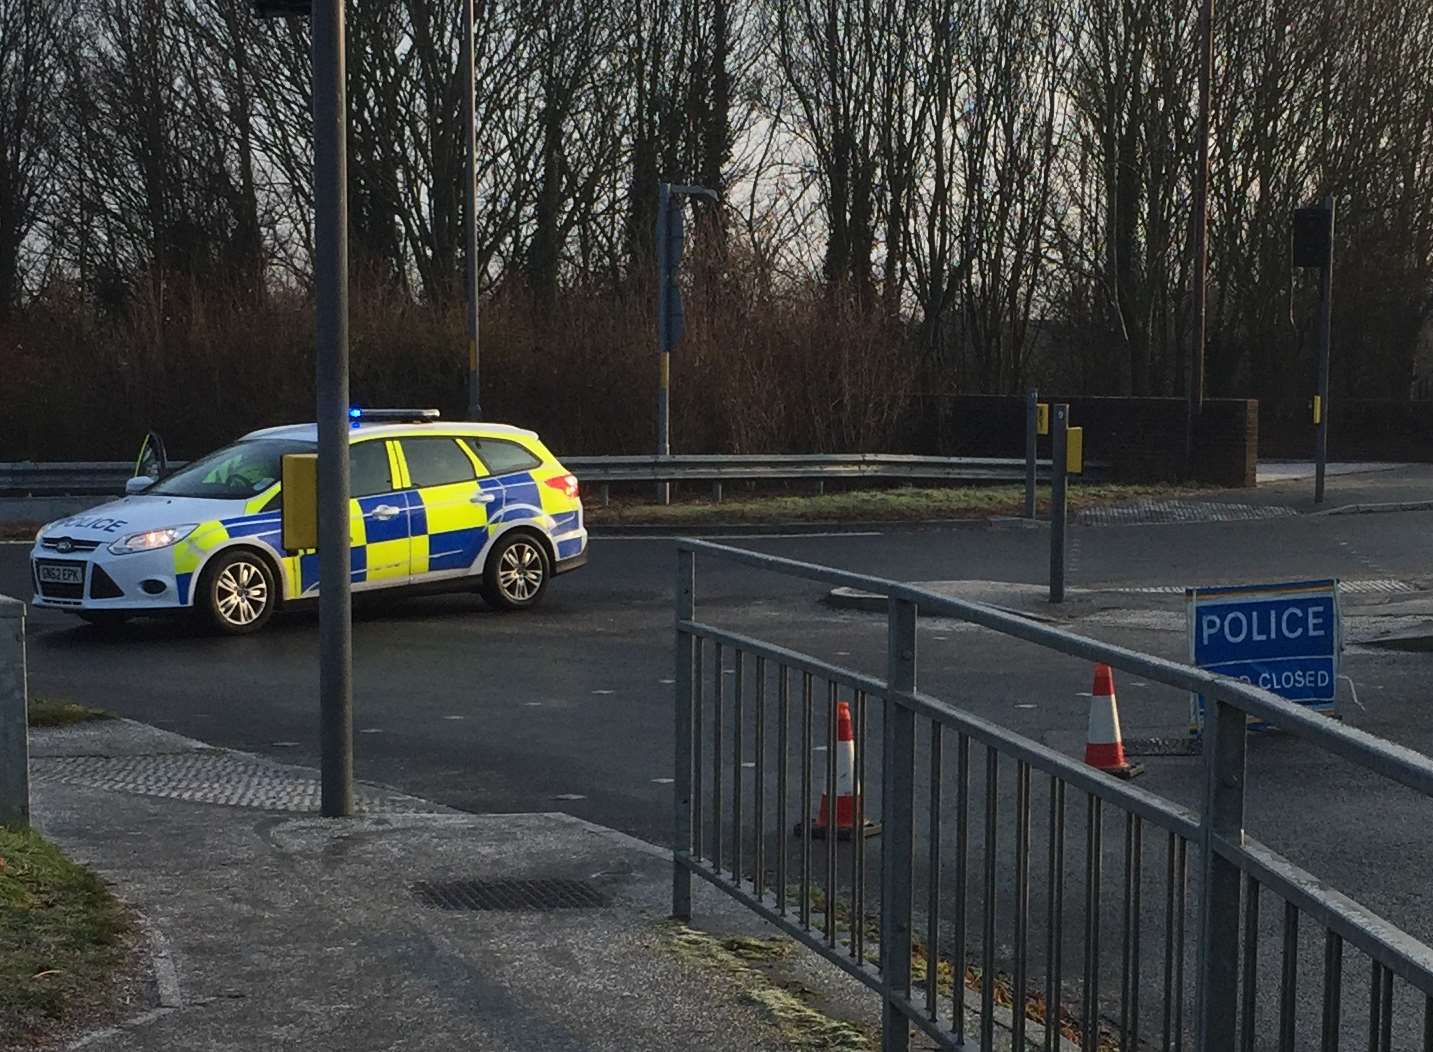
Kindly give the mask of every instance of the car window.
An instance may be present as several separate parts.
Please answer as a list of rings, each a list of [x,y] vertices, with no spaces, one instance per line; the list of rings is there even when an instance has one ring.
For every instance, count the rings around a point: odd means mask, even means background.
[[[385,440],[372,440],[353,444],[350,449],[350,495],[355,498],[390,492],[394,489]]]
[[[442,437],[422,437],[418,438],[404,438],[400,440],[412,484],[419,488],[473,480],[476,476],[473,464],[454,439]]]
[[[542,460],[516,442],[500,439],[484,437],[466,437],[464,440],[485,466],[490,474],[499,475],[532,469],[541,465]]]
[[[315,452],[316,446],[311,442],[281,439],[252,439],[238,442],[191,463],[148,488],[145,493],[185,497],[228,499],[252,497],[266,490],[281,478],[281,458],[286,454]]]

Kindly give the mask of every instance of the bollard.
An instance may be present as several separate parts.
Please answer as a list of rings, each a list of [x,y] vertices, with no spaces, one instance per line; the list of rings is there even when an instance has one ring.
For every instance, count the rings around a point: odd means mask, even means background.
[[[25,656],[25,604],[0,594],[0,825],[28,827],[30,816],[28,753],[27,688]]]
[[[1037,443],[1038,391],[1032,388],[1027,394],[1026,405],[1026,451],[1025,474],[1025,517],[1032,520],[1036,518]]]
[[[1067,489],[1067,447],[1069,416],[1069,404],[1059,404],[1052,408],[1051,430],[1052,442],[1052,485],[1051,508],[1049,598],[1050,603],[1063,603],[1065,588],[1065,544]]]

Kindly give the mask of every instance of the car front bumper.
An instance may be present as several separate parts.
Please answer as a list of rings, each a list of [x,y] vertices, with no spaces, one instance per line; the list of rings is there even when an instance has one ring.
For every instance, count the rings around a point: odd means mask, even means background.
[[[90,552],[60,552],[37,545],[30,551],[33,593],[32,605],[43,608],[77,611],[135,611],[176,609],[187,605],[180,599],[172,547],[116,556],[102,547]],[[78,568],[80,579],[78,583],[59,583],[42,578],[42,566]]]

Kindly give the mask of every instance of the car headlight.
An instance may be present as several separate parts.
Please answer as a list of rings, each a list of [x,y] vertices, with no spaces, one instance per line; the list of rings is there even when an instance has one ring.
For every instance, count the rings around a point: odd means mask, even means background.
[[[119,555],[164,548],[174,544],[188,536],[196,528],[198,524],[185,524],[145,531],[129,535],[110,544],[107,549],[112,553]]]

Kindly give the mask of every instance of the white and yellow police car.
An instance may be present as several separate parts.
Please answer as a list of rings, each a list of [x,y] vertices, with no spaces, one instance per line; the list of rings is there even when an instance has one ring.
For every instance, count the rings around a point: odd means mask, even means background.
[[[588,552],[578,483],[532,431],[498,424],[438,422],[436,411],[354,411],[350,435],[352,580],[354,592],[399,588],[427,591],[477,590],[496,609],[529,609],[542,598],[552,577],[584,565]],[[37,533],[32,559],[36,606],[68,610],[93,623],[114,623],[135,615],[193,608],[224,633],[247,633],[261,628],[277,608],[318,596],[318,554],[286,551],[282,543],[282,457],[317,451],[316,426],[306,424],[259,430],[158,480],[131,478],[127,497],[48,524]]]

